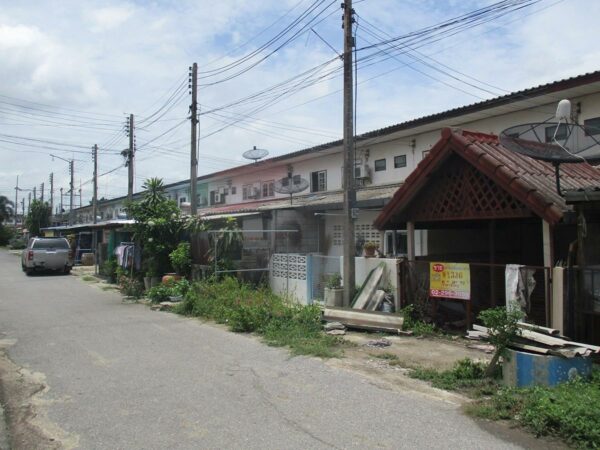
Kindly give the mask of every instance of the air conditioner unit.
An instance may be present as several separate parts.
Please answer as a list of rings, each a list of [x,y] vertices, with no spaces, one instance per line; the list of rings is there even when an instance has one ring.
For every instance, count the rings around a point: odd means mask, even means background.
[[[358,179],[370,178],[371,176],[371,170],[368,164],[360,164],[355,167],[355,178]]]
[[[214,196],[214,202],[215,204],[219,204],[221,201],[221,196],[219,192],[217,191],[215,191]]]

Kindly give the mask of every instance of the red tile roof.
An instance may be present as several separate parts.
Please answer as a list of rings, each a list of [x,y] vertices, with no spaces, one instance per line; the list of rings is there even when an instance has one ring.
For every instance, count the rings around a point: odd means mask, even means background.
[[[523,203],[535,214],[551,224],[556,224],[562,219],[564,212],[571,209],[557,192],[554,166],[548,162],[540,161],[512,152],[501,145],[497,136],[488,134],[443,128],[441,138],[405,181],[375,221],[375,226],[381,229],[388,228],[394,216],[406,208],[417,194],[427,183],[431,174],[452,154],[458,155],[495,182],[514,197]],[[583,188],[600,185],[600,169],[585,163],[560,165],[560,182],[562,190]]]

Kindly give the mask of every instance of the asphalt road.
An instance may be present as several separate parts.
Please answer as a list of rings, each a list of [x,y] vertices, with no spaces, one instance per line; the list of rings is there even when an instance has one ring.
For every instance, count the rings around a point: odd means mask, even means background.
[[[73,276],[26,276],[21,272],[18,258],[0,249],[0,340],[19,378],[17,384],[4,380],[5,401],[22,394],[13,386],[25,383],[37,383],[27,417],[48,440],[40,439],[36,446],[94,449],[197,449],[204,448],[285,449],[350,448],[505,449],[518,447],[485,431],[459,411],[457,406],[409,392],[404,393],[382,389],[359,375],[330,367],[315,358],[291,357],[284,349],[271,348],[248,336],[228,332],[200,321],[152,311],[143,305],[124,304],[119,296],[88,285]],[[33,445],[30,441],[14,447]]]

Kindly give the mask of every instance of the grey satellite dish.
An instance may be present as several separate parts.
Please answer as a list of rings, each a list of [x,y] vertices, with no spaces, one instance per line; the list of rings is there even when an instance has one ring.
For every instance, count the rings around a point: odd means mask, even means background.
[[[500,133],[499,139],[502,145],[512,151],[535,159],[553,163],[555,170],[557,193],[562,196],[560,185],[560,172],[559,167],[561,163],[581,163],[596,164],[600,163],[600,126],[591,126],[585,127],[574,122],[571,117],[571,103],[567,100],[561,100],[558,105],[556,116],[544,122],[523,124],[511,127]]]
[[[301,192],[305,190],[309,187],[309,182],[298,175],[294,176],[290,176],[282,178],[274,183],[274,191],[281,194],[285,194],[290,195],[290,205],[293,201],[293,194]]]
[[[268,150],[264,149],[260,149],[255,146],[253,148],[244,152],[242,156],[246,159],[252,160],[256,163],[259,160],[263,158],[269,154]]]

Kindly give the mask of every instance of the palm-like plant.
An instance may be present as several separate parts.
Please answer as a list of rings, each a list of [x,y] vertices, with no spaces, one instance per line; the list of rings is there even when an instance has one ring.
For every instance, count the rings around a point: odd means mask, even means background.
[[[9,219],[13,214],[14,210],[14,204],[5,196],[0,196],[0,224],[4,221]]]
[[[153,177],[155,178],[150,178],[145,181],[142,187],[145,191],[143,199],[143,203],[150,208],[154,208],[158,205],[166,200],[166,193],[163,181],[161,178]]]

